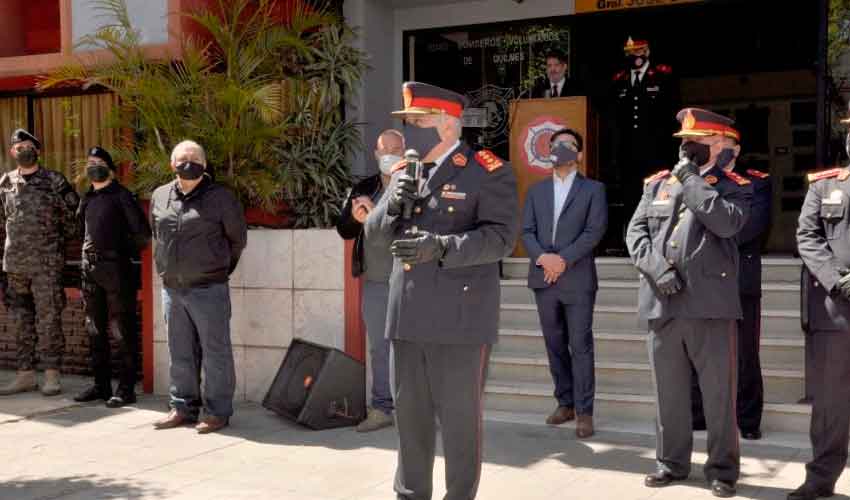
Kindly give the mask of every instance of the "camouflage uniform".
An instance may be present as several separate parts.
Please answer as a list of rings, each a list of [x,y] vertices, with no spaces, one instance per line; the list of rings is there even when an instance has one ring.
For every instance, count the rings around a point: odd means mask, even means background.
[[[41,356],[42,369],[59,369],[64,348],[64,338],[61,326],[61,314],[66,302],[62,282],[62,272],[65,261],[65,241],[76,236],[78,230],[75,215],[79,197],[62,173],[40,168],[34,174],[24,177],[17,169],[4,174],[0,181],[0,221],[6,230],[3,270],[7,275],[7,291],[10,317],[17,336],[18,369],[25,372],[34,369],[36,342],[39,338],[44,345]]]

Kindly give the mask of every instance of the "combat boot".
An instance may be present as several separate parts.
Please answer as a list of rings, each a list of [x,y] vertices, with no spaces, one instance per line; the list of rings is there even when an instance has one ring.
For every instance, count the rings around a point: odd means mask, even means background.
[[[44,382],[41,388],[42,395],[47,396],[54,396],[60,394],[62,391],[60,381],[60,372],[56,369],[46,369],[44,376]]]
[[[28,371],[18,371],[14,380],[10,383],[0,389],[0,396],[11,395],[26,392],[34,391],[38,389],[35,372],[33,369]]]

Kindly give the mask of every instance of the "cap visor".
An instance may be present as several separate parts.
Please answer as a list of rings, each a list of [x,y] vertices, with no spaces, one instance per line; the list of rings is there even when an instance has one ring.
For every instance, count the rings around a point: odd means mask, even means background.
[[[421,108],[413,107],[403,110],[393,111],[390,115],[403,117],[406,116],[414,116],[437,115],[442,114],[445,112],[438,109],[426,108]]]
[[[841,121],[839,123],[850,124],[850,117],[839,120]]]
[[[713,132],[712,133],[696,131],[681,131],[673,134],[674,137],[706,137],[714,135],[717,135],[717,133]]]

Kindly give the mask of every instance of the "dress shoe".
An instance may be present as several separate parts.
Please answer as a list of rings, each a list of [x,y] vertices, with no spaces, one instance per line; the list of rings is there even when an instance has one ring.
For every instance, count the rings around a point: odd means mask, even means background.
[[[741,437],[746,440],[760,440],[762,437],[762,433],[759,428],[752,430],[741,430]]]
[[[115,396],[109,398],[105,405],[109,408],[119,408],[128,405],[135,404],[137,400],[134,390],[130,389],[130,390],[119,388]]]
[[[645,477],[645,486],[652,488],[666,487],[676,481],[682,481],[687,479],[687,476],[680,477],[665,471],[659,470],[654,473],[650,474]]]
[[[176,409],[172,409],[166,417],[154,423],[155,429],[159,430],[172,429],[187,424],[194,423],[196,419],[180,414]]]
[[[564,406],[559,406],[551,415],[547,417],[546,422],[547,425],[560,425],[567,422],[571,421],[575,419],[575,412],[573,408]]]
[[[201,421],[194,427],[199,434],[209,434],[220,430],[229,425],[229,419],[226,417],[219,417],[208,415],[201,419]]]
[[[577,417],[576,436],[581,439],[590,437],[594,434],[593,417],[590,415],[578,415]]]
[[[819,498],[828,498],[834,496],[834,490],[829,488],[820,488],[805,483],[797,489],[789,493],[786,500],[815,500]]]
[[[716,479],[711,481],[710,486],[712,494],[716,497],[725,498],[734,497],[736,494],[736,489],[734,483],[718,480]]]
[[[359,423],[356,428],[356,431],[362,433],[375,431],[383,428],[393,426],[393,418],[391,414],[388,414],[383,411],[373,408],[369,408],[366,419]]]
[[[111,387],[107,388],[96,385],[92,385],[78,394],[72,399],[76,402],[85,403],[101,400],[108,401],[112,396],[112,391]]]
[[[31,370],[25,371],[18,371],[14,380],[0,389],[0,396],[11,395],[25,392],[36,391],[38,388],[35,371]]]

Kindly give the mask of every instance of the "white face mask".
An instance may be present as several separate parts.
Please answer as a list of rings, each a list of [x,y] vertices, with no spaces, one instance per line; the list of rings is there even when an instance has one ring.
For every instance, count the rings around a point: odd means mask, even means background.
[[[392,174],[391,170],[394,165],[403,159],[402,157],[395,155],[388,154],[380,156],[378,161],[380,170],[382,174],[388,176]]]

